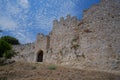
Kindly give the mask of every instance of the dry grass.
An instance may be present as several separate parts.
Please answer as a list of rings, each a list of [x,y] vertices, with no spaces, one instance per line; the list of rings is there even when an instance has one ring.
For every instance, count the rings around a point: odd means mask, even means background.
[[[62,67],[58,66],[55,66],[55,69],[51,70],[52,69],[49,69],[50,64],[38,63],[22,63],[18,62],[20,63],[15,63],[10,65],[0,66],[0,80],[4,80],[5,77],[5,80],[120,80],[120,74],[112,72],[106,72],[98,71],[84,70],[69,68]]]

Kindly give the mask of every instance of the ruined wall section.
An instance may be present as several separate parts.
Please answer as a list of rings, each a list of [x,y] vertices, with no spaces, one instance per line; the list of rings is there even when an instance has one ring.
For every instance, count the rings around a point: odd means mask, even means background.
[[[75,18],[69,16],[65,19],[62,17],[60,20],[60,21],[55,20],[53,24],[53,29],[50,35],[50,50],[48,51],[48,55],[46,55],[46,62],[48,62],[66,65],[71,65],[78,68],[85,68],[105,70],[120,70],[120,43],[120,26],[119,28],[120,22],[120,1],[108,0],[101,0],[100,4],[94,6],[87,10],[85,10],[83,19],[80,21]]]
[[[76,65],[74,65],[79,67],[82,66],[82,68],[93,68],[106,70],[109,69],[113,70],[114,69],[119,69],[120,71],[120,43],[120,26],[119,28],[120,22],[120,0],[119,2],[112,0],[102,0],[99,4],[92,7],[85,12],[84,11],[84,15],[83,19],[80,24],[82,24],[79,27],[81,30],[79,34],[80,41],[79,42],[81,46],[80,48],[79,46],[80,54],[81,54],[85,56],[85,57],[82,61],[80,57],[78,57],[78,60],[81,60],[77,62],[76,63],[75,61]],[[80,62],[81,61],[83,62]]]
[[[64,19],[62,16],[60,19],[60,21],[56,20],[53,21],[53,29],[49,36],[50,36],[50,47],[47,55],[46,56],[46,62],[50,62],[59,63],[63,62],[61,60],[65,61],[65,60],[67,61],[69,57],[71,60],[73,59],[75,55],[73,53],[74,51],[72,49],[72,41],[77,38],[79,41],[79,35],[78,26],[77,26],[79,22],[76,17],[71,17],[70,15],[66,15],[68,16]],[[75,44],[77,44],[76,42]]]
[[[27,43],[29,44],[17,45],[11,46],[13,47],[13,51],[14,49],[17,54],[16,56],[12,58],[13,60],[17,61],[21,61],[34,62],[34,58],[35,54],[34,56],[35,48],[35,43]]]

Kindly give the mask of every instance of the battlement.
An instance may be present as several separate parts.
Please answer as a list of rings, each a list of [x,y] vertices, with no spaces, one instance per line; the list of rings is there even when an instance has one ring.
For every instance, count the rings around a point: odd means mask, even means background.
[[[38,33],[37,36],[37,37],[41,37],[41,38],[46,36],[42,33]]]
[[[67,26],[65,25],[72,24],[76,24],[78,21],[79,23],[79,21],[76,16],[71,17],[71,15],[67,15],[66,18],[62,17],[60,17],[60,20],[55,20],[57,19],[53,20],[53,29],[56,27],[60,27],[62,25]]]

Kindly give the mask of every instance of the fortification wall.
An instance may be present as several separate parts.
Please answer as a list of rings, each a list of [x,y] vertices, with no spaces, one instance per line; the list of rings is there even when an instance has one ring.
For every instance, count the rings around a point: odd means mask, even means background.
[[[48,54],[45,56],[47,57],[45,61],[48,62],[56,62],[54,63],[58,62],[56,63],[62,62],[60,61],[64,59],[62,58],[67,58],[68,56],[75,57],[73,56],[69,53],[69,56],[64,50],[64,53],[62,52],[64,48],[70,49],[67,51],[72,52],[71,48],[70,45],[71,47],[71,42],[73,39],[74,38],[78,38],[79,33],[78,30],[78,26],[77,26],[79,22],[76,17],[71,17],[70,15],[66,15],[68,16],[64,19],[62,16],[60,19],[60,21],[54,20],[53,23],[53,29],[50,35],[49,34],[50,38],[50,47],[48,51]]]
[[[16,61],[22,61],[31,62],[35,62],[35,43],[27,43],[29,44],[17,45],[12,46],[14,51],[18,54],[14,57],[12,59]]]
[[[65,19],[62,17],[61,16],[60,21],[56,20],[53,21],[53,29],[49,35],[47,36],[46,36],[42,34],[38,34],[37,39],[35,43],[30,45],[22,46],[15,47],[16,51],[20,52],[18,56],[14,58],[17,60],[22,59],[27,61],[30,62],[34,61],[35,63],[39,52],[43,51],[43,62],[52,63],[63,65],[67,65],[71,67],[88,69],[92,69],[109,70],[120,70],[120,26],[119,28],[120,22],[120,1],[108,0],[101,0],[101,3],[92,7],[89,9],[84,11],[84,16],[82,20],[80,21],[75,17],[71,17],[69,14]],[[23,57],[20,56],[23,55]],[[26,54],[27,56],[27,57],[25,56]],[[25,59],[22,58],[24,57]]]
[[[48,55],[46,55],[46,62],[54,63],[64,65],[70,65],[74,67],[81,68],[100,69],[105,70],[110,69],[119,69],[120,71],[120,43],[120,26],[119,28],[120,22],[120,6],[118,2],[111,0],[102,0],[100,4],[94,6],[88,10],[86,10],[83,18],[81,21],[77,20],[75,17],[73,18],[69,16],[65,19],[63,17],[59,19],[61,20],[59,21],[55,20],[53,23],[53,29],[50,35],[50,48],[48,52]]]
[[[83,27],[81,32],[80,35],[80,46],[79,50],[80,50],[82,55],[83,54],[87,57],[84,60],[84,65],[82,62],[82,67],[89,68],[104,69],[102,70],[109,69],[119,69],[120,71],[120,48],[119,50],[120,46],[120,26],[119,28],[120,22],[120,13],[119,15],[120,9],[120,3],[115,2],[117,1],[109,0],[104,0],[106,1],[102,1],[98,6],[95,6],[86,11],[86,12],[83,18],[83,25],[79,26],[82,27]],[[77,66],[79,67],[79,66],[81,63]]]

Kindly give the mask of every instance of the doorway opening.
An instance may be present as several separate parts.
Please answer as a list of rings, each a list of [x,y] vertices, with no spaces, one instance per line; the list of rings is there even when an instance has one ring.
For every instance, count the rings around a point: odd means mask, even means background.
[[[43,51],[41,49],[37,54],[37,62],[43,62]]]

